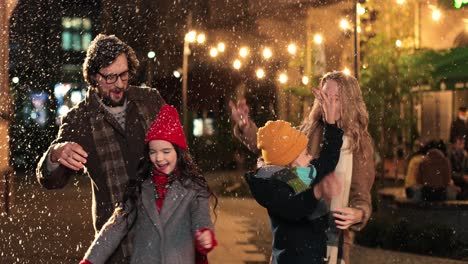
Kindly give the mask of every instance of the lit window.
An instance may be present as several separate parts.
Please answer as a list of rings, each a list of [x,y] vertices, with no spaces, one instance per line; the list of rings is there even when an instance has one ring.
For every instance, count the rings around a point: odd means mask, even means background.
[[[63,31],[62,34],[62,48],[65,50],[70,50],[71,48],[71,33],[67,31]]]
[[[193,135],[197,137],[199,137],[203,135],[203,120],[202,118],[198,118],[193,120]]]
[[[82,46],[83,50],[87,50],[89,47],[92,40],[92,34],[88,32],[87,33],[83,33],[82,40]]]
[[[202,118],[201,114],[200,117],[193,119],[193,134],[195,137],[208,136],[213,136],[215,133],[215,120],[211,117],[210,113],[207,117],[205,114]]]
[[[204,119],[204,124],[203,130],[204,134],[208,136],[212,136],[214,134],[214,130],[213,119],[208,117],[209,118]]]
[[[92,40],[92,23],[89,18],[69,17],[62,17],[62,46],[63,50],[70,51],[70,50],[77,51],[83,51],[87,50]]]
[[[82,21],[82,28],[85,30],[91,30],[92,24],[90,19],[88,18],[84,18]]]

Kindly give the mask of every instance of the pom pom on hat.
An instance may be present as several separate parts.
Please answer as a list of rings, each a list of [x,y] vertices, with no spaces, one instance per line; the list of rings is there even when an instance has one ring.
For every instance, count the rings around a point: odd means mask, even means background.
[[[179,116],[177,110],[173,106],[166,104],[160,110],[157,117],[151,125],[149,130],[146,135],[145,142],[146,144],[153,140],[165,140],[179,146],[183,149],[187,150],[188,149],[183,129],[180,122]]]
[[[278,165],[279,166],[284,166],[292,163],[307,146],[308,140],[306,135],[291,126],[289,122],[280,120],[276,121],[268,121],[263,127],[258,130],[257,137],[257,147],[261,149],[263,158],[266,164]]]

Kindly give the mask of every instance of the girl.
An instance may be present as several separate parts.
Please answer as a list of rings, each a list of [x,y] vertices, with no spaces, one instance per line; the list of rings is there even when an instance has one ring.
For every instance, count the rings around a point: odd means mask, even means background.
[[[147,155],[144,159],[136,180],[130,182],[124,196],[124,203],[116,209],[113,215],[99,233],[86,253],[84,259],[80,264],[94,264],[105,263],[125,236],[131,238],[132,245],[131,263],[159,263],[163,264],[188,263],[207,263],[206,254],[217,245],[214,235],[209,209],[209,196],[215,197],[215,208],[217,200],[188,153],[186,141],[176,109],[166,104],[161,109],[156,119],[152,124],[146,136]]]

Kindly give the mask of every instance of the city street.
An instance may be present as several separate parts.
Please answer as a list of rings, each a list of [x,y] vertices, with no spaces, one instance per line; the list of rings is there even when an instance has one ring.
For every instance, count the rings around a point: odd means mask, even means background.
[[[356,244],[350,254],[352,264],[468,264],[468,0],[393,0],[389,1],[355,0],[241,0],[233,1],[211,0],[182,1],[166,0],[112,1],[106,0],[0,0],[0,264],[78,264],[95,237],[95,227],[113,208],[112,203],[121,199],[128,180],[135,176],[142,157],[148,154],[156,174],[193,173],[192,160],[201,169],[218,202],[212,213],[218,245],[208,256],[210,264],[270,264],[272,232],[267,211],[254,200],[243,177],[246,168],[254,168],[260,156],[265,164],[291,166],[304,182],[277,174],[297,190],[308,188],[310,178],[322,189],[322,198],[336,189],[334,177],[320,178],[335,168],[339,139],[335,126],[343,130],[343,142],[336,171],[343,171],[341,195],[333,196],[330,206],[341,228],[353,228],[364,222],[368,225],[355,234]],[[190,217],[170,215],[161,206],[182,208],[176,199],[162,198],[173,178],[154,174],[158,189],[154,194],[151,185],[145,204],[156,200],[158,208],[149,208],[148,216],[160,215],[171,224],[157,235],[147,234],[146,225],[136,238],[145,242],[160,237],[172,242],[185,241],[192,250],[191,231],[179,227],[197,225],[209,216],[195,214],[189,200],[183,200],[192,211]],[[47,190],[38,183],[35,172],[37,166],[40,170],[54,171],[52,178],[69,177],[71,170],[88,170],[94,181],[76,173],[62,190]],[[305,226],[284,239],[298,253],[321,241],[299,241],[310,226]],[[297,170],[293,167],[307,165],[305,153],[319,160]],[[47,186],[62,186],[55,178],[42,181]],[[156,250],[145,250],[150,258],[159,254]],[[171,192],[178,197],[188,197],[181,193]],[[92,218],[93,200],[97,208]],[[19,168],[11,178],[12,168]]]
[[[50,191],[41,188],[31,176],[18,175],[15,180],[13,204],[10,217],[4,216],[0,218],[0,233],[3,238],[0,242],[0,263],[78,263],[92,239],[93,234],[90,211],[91,202],[89,180],[80,177],[72,179],[64,190]],[[219,197],[216,225],[216,233],[219,246],[209,256],[210,263],[245,264],[253,264],[268,263],[269,250],[271,238],[266,211],[250,198],[232,197]],[[467,263],[458,261],[426,257],[403,253],[361,247],[357,247],[352,253],[353,264],[385,263],[412,264],[423,263],[446,264]],[[226,178],[230,177],[239,178],[235,172],[224,173],[218,172],[206,177],[217,192],[221,182],[226,182]]]

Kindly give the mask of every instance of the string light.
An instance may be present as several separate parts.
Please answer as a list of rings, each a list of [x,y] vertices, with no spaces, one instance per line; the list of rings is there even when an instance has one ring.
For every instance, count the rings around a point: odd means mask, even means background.
[[[209,50],[211,51],[209,52],[211,57],[217,57],[217,56],[219,52],[217,48],[213,47]]]
[[[260,68],[256,70],[256,75],[258,79],[261,79],[265,77],[265,71],[262,69]]]
[[[234,69],[239,70],[241,67],[241,61],[239,59],[235,59],[237,60],[234,60],[233,65]]]
[[[439,9],[435,8],[432,13],[432,19],[435,21],[439,21],[441,17],[441,11]]]
[[[400,48],[401,46],[402,48],[402,41],[400,40],[396,40],[395,45]]]
[[[281,73],[279,76],[279,81],[280,83],[285,84],[287,82],[288,78],[288,77],[285,73]]]
[[[262,54],[265,59],[268,59],[272,57],[272,53],[271,49],[267,47],[268,48],[264,48]]]
[[[197,41],[199,44],[203,44],[205,42],[206,38],[205,34],[201,33],[197,35]]]
[[[350,25],[348,21],[346,19],[342,19],[340,22],[340,28],[344,30],[346,30],[350,29]]]
[[[295,55],[297,51],[297,48],[295,44],[293,43],[292,43],[288,45],[287,49],[290,54]]]
[[[239,51],[239,53],[240,57],[244,58],[248,56],[249,52],[249,49],[246,47],[241,47]]]
[[[314,37],[314,43],[318,44],[319,45],[323,42],[323,38],[321,34],[315,34]]]
[[[185,41],[190,42],[188,43],[193,43],[195,41],[197,33],[196,35],[196,31],[193,31],[193,30],[189,32],[185,35]]]
[[[217,49],[219,52],[224,52],[226,47],[225,44],[226,43],[221,42],[219,44],[218,42]]]

